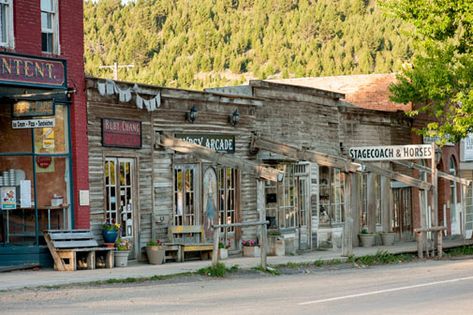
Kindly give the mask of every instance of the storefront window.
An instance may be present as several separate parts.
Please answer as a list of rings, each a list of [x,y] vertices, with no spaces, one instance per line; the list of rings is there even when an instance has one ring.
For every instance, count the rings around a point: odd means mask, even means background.
[[[338,169],[322,166],[324,167],[320,167],[320,184],[319,188],[320,208],[320,224],[333,224],[342,223],[344,219],[344,173]]]
[[[1,204],[0,217],[0,244],[23,245],[30,245],[37,244],[43,230],[50,229],[64,229],[70,227],[71,210],[70,205],[70,160],[67,147],[68,131],[67,123],[68,115],[66,105],[56,104],[56,116],[26,118],[31,120],[54,119],[55,125],[52,138],[49,128],[14,128],[12,121],[12,107],[8,104],[1,104],[0,109],[0,178]],[[44,144],[53,151],[42,151],[33,150],[41,143],[44,149]],[[61,155],[53,148],[61,148]]]
[[[269,220],[269,228],[295,228],[300,225],[305,225],[307,222],[308,195],[307,168],[307,164],[279,164],[276,168],[284,172],[285,176],[282,182],[273,182],[267,181],[265,186],[266,194],[266,204],[267,220]]]
[[[52,128],[38,128],[34,129],[35,139],[35,153],[44,153],[55,154],[64,153],[68,152],[68,142],[65,136],[67,136],[68,124],[67,116],[64,114],[67,109],[63,106],[56,106],[55,115],[55,126]]]
[[[174,171],[174,225],[197,225],[196,216],[196,208],[197,204],[196,199],[196,165],[176,165]]]
[[[371,190],[375,196],[372,197],[374,201],[374,206],[376,217],[376,224],[380,226],[382,222],[381,201],[381,175],[370,174],[373,178],[371,183],[373,186]],[[368,224],[368,218],[367,220],[368,214],[369,203],[368,188],[368,174],[363,174],[362,178],[363,180],[363,196],[362,194],[363,207],[361,208],[360,223],[360,227],[367,226]]]
[[[236,208],[235,204],[236,198],[236,169],[230,168],[220,168],[218,171],[218,189],[220,198],[219,199],[219,212],[220,224],[230,224],[235,223],[235,212]],[[235,227],[230,227],[225,231],[230,232],[234,232]],[[225,232],[223,228],[221,232]]]

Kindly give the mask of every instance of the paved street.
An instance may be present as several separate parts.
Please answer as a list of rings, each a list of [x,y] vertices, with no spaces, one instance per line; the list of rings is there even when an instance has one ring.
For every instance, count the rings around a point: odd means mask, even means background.
[[[212,279],[194,276],[168,282],[158,281],[153,282],[109,285],[96,287],[81,286],[56,289],[48,289],[20,290],[0,293],[0,303],[3,314],[89,314],[93,313],[108,314],[124,313],[173,314],[430,314],[470,314],[473,309],[473,259],[432,261],[414,263],[363,268],[314,269],[289,275],[274,276],[247,271],[224,279]]]

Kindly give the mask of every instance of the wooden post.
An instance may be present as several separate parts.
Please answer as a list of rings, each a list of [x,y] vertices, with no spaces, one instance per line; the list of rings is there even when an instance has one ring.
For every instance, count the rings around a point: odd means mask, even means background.
[[[265,182],[259,178],[257,181],[257,208],[260,215],[260,222],[266,221],[265,197]],[[261,251],[261,266],[265,271],[267,267],[267,255],[266,251],[268,246],[267,241],[267,225],[263,224],[260,229]]]
[[[376,225],[377,221],[376,212],[377,207],[376,204],[375,181],[375,176],[377,176],[373,173],[369,173],[367,176],[367,201],[368,199],[367,208],[368,206],[367,213],[367,221],[368,229],[370,233],[376,233]]]
[[[360,224],[360,201],[359,203],[360,197],[360,179],[362,175],[358,173],[354,173],[351,177],[352,177],[351,193],[350,195],[352,211],[351,214],[353,220],[352,229],[352,242],[353,246],[358,246],[359,244],[358,236]]]
[[[386,232],[393,232],[391,224],[391,213],[392,205],[390,196],[391,194],[390,180],[384,176],[381,176],[381,207],[382,221],[383,231]]]
[[[416,238],[417,250],[418,254],[418,258],[422,259],[423,258],[423,254],[422,239],[422,233],[420,232],[415,232]]]
[[[432,144],[432,155],[431,164],[432,172],[431,170],[432,192],[432,208],[433,212],[432,225],[434,227],[438,227],[438,184],[436,156],[436,146],[434,142]],[[437,249],[437,253],[438,251],[438,238],[434,238],[434,248]]]
[[[219,252],[218,254],[219,248],[219,232],[220,228],[218,227],[213,226],[214,231],[213,232],[213,243],[212,262],[212,266],[217,266],[218,262]]]
[[[353,216],[352,218],[353,207],[350,199],[353,192],[352,189],[352,183],[355,177],[352,173],[345,173],[345,188],[344,186],[345,192],[344,191],[345,220],[343,232],[342,252],[342,256],[348,257],[353,255],[353,241],[352,237],[353,233]]]
[[[444,231],[440,230],[438,231],[437,232],[437,254],[439,258],[441,258],[443,254],[443,246],[442,242],[443,238],[443,232]]]

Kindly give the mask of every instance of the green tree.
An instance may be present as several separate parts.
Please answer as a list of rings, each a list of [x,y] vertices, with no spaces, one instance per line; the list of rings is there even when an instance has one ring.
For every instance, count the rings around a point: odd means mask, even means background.
[[[387,9],[398,17],[411,24],[415,29],[413,36],[417,43],[418,51],[411,65],[406,66],[398,76],[399,82],[391,86],[392,100],[403,103],[413,102],[415,109],[411,114],[425,113],[435,119],[420,131],[425,134],[439,136],[444,143],[449,136],[451,141],[457,141],[473,131],[473,2],[469,0],[391,0],[386,5]]]

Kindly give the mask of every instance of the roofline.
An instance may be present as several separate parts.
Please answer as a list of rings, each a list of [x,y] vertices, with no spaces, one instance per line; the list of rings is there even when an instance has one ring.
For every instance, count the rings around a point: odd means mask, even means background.
[[[186,92],[190,94],[197,94],[201,96],[224,98],[233,99],[240,99],[251,102],[255,101],[260,103],[263,99],[257,97],[242,95],[237,95],[221,93],[216,93],[205,91],[192,90],[188,89],[176,88],[172,88],[141,83],[137,82],[133,82],[116,80],[111,80],[113,81],[119,84],[123,84],[132,86],[136,84],[137,85],[142,88],[149,89],[158,89],[164,92],[167,91],[175,91]],[[91,80],[95,81],[104,80],[110,80],[110,79],[101,78],[90,76],[85,76],[86,80]],[[261,106],[260,104],[256,104],[240,104],[242,105]],[[145,91],[144,94],[148,94]]]
[[[263,80],[250,80],[248,84],[252,87],[269,88],[282,87],[285,89],[295,89],[302,93],[307,94],[314,96],[331,98],[337,100],[345,98],[345,94],[337,92],[330,91],[309,87],[299,86],[297,85],[272,82],[267,81]]]

